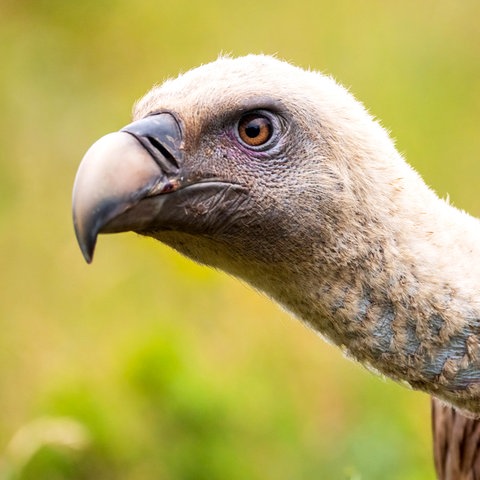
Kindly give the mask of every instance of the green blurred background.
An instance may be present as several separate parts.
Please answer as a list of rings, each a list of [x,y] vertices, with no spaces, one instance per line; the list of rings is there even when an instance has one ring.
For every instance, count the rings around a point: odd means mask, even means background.
[[[368,374],[260,295],[223,274],[194,265],[160,244],[128,234],[100,238],[94,264],[86,266],[75,242],[70,215],[71,188],[77,165],[88,147],[95,139],[128,123],[132,103],[152,85],[224,53],[273,53],[296,64],[331,73],[354,93],[392,131],[400,150],[442,196],[448,193],[454,204],[480,216],[480,199],[478,193],[480,138],[477,125],[480,118],[480,3],[476,0],[330,1],[243,1],[85,0],[81,3],[62,0],[0,0],[0,270],[0,479],[14,479],[209,479],[433,479],[428,398]]]

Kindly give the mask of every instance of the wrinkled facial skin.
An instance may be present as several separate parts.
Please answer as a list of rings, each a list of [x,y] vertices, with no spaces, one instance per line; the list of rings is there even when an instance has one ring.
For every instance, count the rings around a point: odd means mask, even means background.
[[[181,113],[175,112],[185,134],[183,175],[192,180],[216,179],[231,185],[221,189],[212,188],[206,189],[191,187],[169,194],[165,201],[176,205],[176,209],[185,212],[182,216],[175,215],[171,222],[163,219],[161,224],[152,223],[149,227],[139,232],[159,239],[198,261],[216,266],[223,265],[225,258],[236,258],[244,262],[267,263],[285,261],[285,251],[278,257],[278,242],[287,237],[293,249],[295,239],[307,227],[294,212],[298,210],[298,203],[306,202],[308,195],[304,175],[305,148],[311,143],[305,140],[305,133],[300,131],[288,110],[276,99],[262,99],[250,99],[248,103],[231,110],[228,115],[208,119],[193,128],[189,124],[189,116],[182,117]],[[273,128],[272,136],[265,146],[251,148],[242,141],[238,134],[238,122],[248,112],[265,114],[271,119]],[[193,130],[200,131],[197,135],[188,134]],[[205,247],[210,243],[213,248]]]

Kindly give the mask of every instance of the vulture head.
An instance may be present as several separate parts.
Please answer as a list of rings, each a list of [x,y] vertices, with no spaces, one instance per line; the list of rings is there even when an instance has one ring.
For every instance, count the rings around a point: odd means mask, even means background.
[[[225,270],[265,292],[322,335],[368,367],[434,395],[470,413],[480,415],[479,266],[472,264],[472,253],[479,250],[480,228],[477,221],[440,200],[398,153],[387,133],[352,95],[331,78],[312,71],[306,71],[270,57],[253,55],[241,58],[221,58],[152,89],[134,107],[134,121],[116,133],[105,135],[90,148],[79,167],[73,193],[73,216],[78,241],[87,261],[91,261],[98,233],[131,231],[156,238],[196,261]]]

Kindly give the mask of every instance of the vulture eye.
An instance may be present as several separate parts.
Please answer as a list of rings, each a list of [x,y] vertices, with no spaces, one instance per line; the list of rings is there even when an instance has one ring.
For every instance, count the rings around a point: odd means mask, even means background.
[[[266,144],[272,137],[273,131],[273,127],[271,119],[263,113],[248,113],[241,117],[238,126],[238,135],[243,143],[250,147],[260,147]]]

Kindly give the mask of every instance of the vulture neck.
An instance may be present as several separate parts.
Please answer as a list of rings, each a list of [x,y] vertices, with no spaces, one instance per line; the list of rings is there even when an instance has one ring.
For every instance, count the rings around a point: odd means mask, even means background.
[[[338,220],[330,238],[327,233],[320,240],[308,239],[312,254],[302,263],[298,260],[285,276],[276,269],[272,273],[269,293],[314,329],[324,335],[361,363],[390,377],[436,396],[473,415],[480,415],[480,261],[480,223],[437,197],[413,171],[407,174],[403,185],[388,193],[382,201],[375,199],[361,211],[349,212],[344,224],[351,225],[354,216],[356,233]]]

